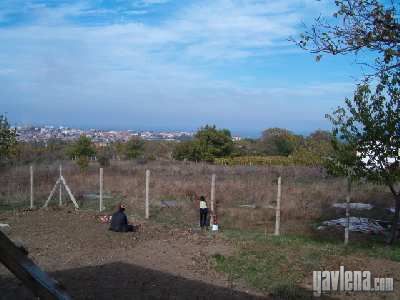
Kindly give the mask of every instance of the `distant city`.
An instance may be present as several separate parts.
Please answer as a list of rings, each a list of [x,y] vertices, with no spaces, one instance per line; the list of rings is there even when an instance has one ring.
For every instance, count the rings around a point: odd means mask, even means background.
[[[52,139],[62,140],[68,142],[75,141],[82,135],[90,137],[93,142],[97,144],[107,144],[115,142],[125,142],[134,137],[138,137],[147,140],[179,141],[188,140],[192,139],[195,133],[194,132],[180,131],[163,131],[157,132],[153,131],[113,130],[87,129],[89,130],[59,126],[48,126],[16,126],[17,140],[23,142],[46,142]],[[235,136],[232,140],[239,140],[242,138]]]

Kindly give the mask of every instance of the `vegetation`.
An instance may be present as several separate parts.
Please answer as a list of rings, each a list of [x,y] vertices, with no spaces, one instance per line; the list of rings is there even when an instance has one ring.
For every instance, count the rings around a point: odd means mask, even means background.
[[[337,147],[339,155],[333,156],[337,169],[352,169],[354,178],[365,178],[376,183],[388,186],[393,195],[395,204],[395,214],[393,220],[391,236],[389,242],[393,243],[396,237],[400,213],[400,190],[396,190],[396,185],[400,180],[400,85],[400,74],[390,72],[384,75],[374,90],[366,83],[359,85],[352,100],[346,98],[346,107],[338,109],[329,117],[335,127],[334,136],[343,141],[345,146]],[[348,148],[347,155],[343,155],[343,147]]]
[[[294,134],[288,130],[280,128],[271,128],[264,131],[260,139],[244,139],[239,141],[233,142],[229,130],[217,130],[215,127],[205,126],[196,133],[194,140],[177,143],[172,154],[173,158],[177,160],[206,161],[224,165],[306,165],[310,166],[321,165],[332,150],[331,141],[332,137],[329,132],[318,130],[313,133],[307,138]]]
[[[236,157],[232,157],[216,158],[214,161],[215,164],[232,166],[236,165],[249,166],[257,165],[262,166],[289,166],[293,165],[314,166],[322,165],[322,161],[318,160],[311,156],[299,157],[299,158],[292,156],[289,157],[285,156],[238,156]]]
[[[292,134],[289,130],[275,128],[265,130],[262,139],[251,139],[247,138],[233,142],[230,131],[226,129],[218,129],[214,126],[206,125],[197,132],[193,140],[179,142],[173,141],[146,141],[137,137],[131,139],[127,142],[117,142],[106,145],[94,145],[89,137],[81,136],[78,141],[71,143],[55,139],[51,139],[45,142],[15,143],[12,148],[12,163],[22,164],[58,161],[70,159],[76,160],[82,170],[87,169],[90,158],[95,157],[102,168],[109,166],[111,160],[139,160],[143,162],[153,160],[182,160],[214,162],[218,164],[229,165],[300,165],[313,166],[322,164],[322,159],[329,150],[329,134],[318,130],[306,138]],[[9,130],[13,135],[15,141],[15,131]]]
[[[104,147],[100,147],[97,151],[97,160],[102,167],[106,167],[110,166],[110,161],[112,158],[112,147],[109,145],[108,145]]]
[[[144,149],[144,140],[138,137],[133,137],[135,138],[131,138],[125,145],[125,153],[126,157],[130,160],[135,159],[143,155]]]
[[[15,130],[11,129],[8,121],[6,116],[2,115],[0,115],[0,163],[5,163],[12,155],[15,148],[16,142],[16,134]]]
[[[296,148],[293,154],[293,160],[301,164],[312,165],[326,165],[327,158],[330,157],[333,152],[333,148],[332,141],[333,137],[331,133],[325,131],[317,130],[308,137],[304,139],[302,144]]]
[[[176,145],[173,151],[172,155],[174,159],[178,160],[182,160],[201,161],[202,159],[202,155],[201,151],[200,146],[197,141],[184,141]]]
[[[377,0],[336,0],[337,11],[332,16],[340,21],[338,22],[321,18],[317,18],[314,25],[308,30],[302,34],[297,44],[302,48],[317,54],[317,61],[325,54],[333,55],[350,53],[356,55],[361,51],[367,51],[370,55],[363,56],[371,60],[361,62],[374,70],[373,74],[367,75],[361,83],[357,85],[353,99],[346,99],[345,108],[339,107],[332,116],[328,115],[334,126],[333,134],[336,140],[333,144],[335,151],[328,165],[329,169],[335,173],[354,178],[366,178],[371,181],[388,186],[393,195],[395,204],[395,214],[393,220],[391,236],[389,242],[393,243],[396,238],[398,224],[400,216],[400,190],[396,190],[396,185],[400,180],[400,39],[399,6],[398,2],[381,3]]]
[[[264,131],[264,135],[262,140],[248,140],[240,141],[235,143],[235,150],[232,156],[214,159],[214,163],[222,165],[282,165],[287,166],[291,165],[314,166],[324,166],[326,160],[331,154],[333,150],[332,143],[332,136],[329,132],[318,130],[314,132],[307,137],[302,137],[294,135],[284,129],[277,129],[275,128]],[[275,151],[259,151],[262,147],[272,149],[282,149]],[[265,155],[264,152],[275,153],[280,153],[280,155]],[[292,155],[286,155],[289,151]],[[291,149],[290,151],[286,150]]]
[[[237,244],[237,252],[230,256],[226,256],[219,254],[214,255],[214,265],[217,270],[226,273],[232,282],[239,279],[244,280],[254,287],[264,292],[269,292],[274,298],[283,299],[312,299],[311,292],[300,287],[301,283],[315,270],[319,270],[325,266],[331,265],[331,262],[339,259],[343,263],[351,262],[355,257],[364,257],[364,261],[377,257],[400,262],[400,247],[389,248],[384,245],[363,241],[347,247],[334,241],[296,235],[276,236],[266,236],[262,231],[234,230],[225,230],[223,234],[228,239]]]
[[[174,148],[176,144],[176,141],[175,141],[174,141],[152,140],[154,141],[145,141],[143,150],[144,152],[144,158],[148,160],[171,160],[172,158],[172,153]]]
[[[318,17],[315,21],[314,25],[302,34],[299,40],[295,42],[302,48],[313,53],[317,54],[316,58],[318,62],[324,54],[334,55],[343,54],[359,54],[367,51],[370,55],[363,55],[361,63],[366,66],[373,68],[375,76],[387,72],[398,72],[400,65],[400,53],[399,49],[400,39],[400,24],[398,19],[400,6],[398,1],[388,1],[384,2],[376,0],[332,0],[338,9],[333,15],[334,20]]]
[[[197,131],[193,141],[189,141],[178,144],[173,153],[173,157],[178,160],[183,160],[185,159],[193,161],[205,161],[212,162],[216,158],[228,156],[233,152],[233,143],[230,131],[226,129],[217,129],[216,126],[212,126],[206,125],[206,126]]]
[[[302,143],[302,137],[294,134],[290,131],[286,129],[278,128],[271,128],[264,131],[260,140],[260,145],[261,151],[267,155],[278,155],[287,156],[293,153],[298,146]]]
[[[94,147],[90,138],[83,135],[78,139],[78,141],[71,145],[68,152],[69,152],[69,156],[73,159],[77,159],[77,163],[81,170],[82,171],[87,169],[88,167],[89,162],[89,158],[94,156],[96,153],[96,151]]]
[[[262,155],[262,154],[259,148],[259,139],[258,139],[245,138],[234,142],[234,147],[233,151],[232,156],[257,156]]]

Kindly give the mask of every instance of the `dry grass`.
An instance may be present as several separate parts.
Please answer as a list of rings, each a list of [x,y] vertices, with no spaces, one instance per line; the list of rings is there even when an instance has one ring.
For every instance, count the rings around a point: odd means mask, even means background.
[[[274,211],[264,207],[275,204],[278,175],[282,175],[282,222],[307,223],[325,216],[334,202],[342,202],[345,198],[345,187],[343,179],[329,177],[323,169],[297,166],[280,167],[276,166],[261,167],[253,166],[218,166],[214,165],[164,161],[156,161],[145,164],[123,161],[113,161],[110,167],[104,169],[104,182],[105,194],[113,197],[105,199],[108,208],[112,209],[116,202],[122,200],[128,205],[128,211],[141,216],[144,210],[145,182],[145,169],[151,170],[150,196],[153,214],[165,214],[169,220],[175,217],[188,225],[197,223],[197,208],[194,198],[204,194],[210,200],[210,190],[211,174],[215,173],[217,177],[216,186],[217,205],[220,223],[226,227],[238,227],[242,228],[265,227],[266,222],[272,230]],[[27,207],[29,202],[29,166],[22,166],[0,171],[0,207]],[[64,176],[83,208],[98,208],[97,200],[88,200],[85,195],[98,192],[99,186],[98,165],[93,163],[85,173],[80,172],[77,166],[71,162],[63,162]],[[35,200],[38,206],[45,201],[58,176],[58,164],[35,166]],[[368,184],[360,184],[354,188],[353,196],[354,201],[385,204],[391,205],[391,197],[385,188]],[[160,208],[160,200],[176,200],[178,208]],[[255,204],[258,209],[239,208],[244,204]]]

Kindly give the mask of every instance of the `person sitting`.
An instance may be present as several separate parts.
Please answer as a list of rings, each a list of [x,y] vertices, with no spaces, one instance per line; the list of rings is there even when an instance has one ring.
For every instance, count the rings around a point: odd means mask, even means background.
[[[125,205],[121,203],[121,204],[118,205],[118,210],[112,216],[111,220],[111,224],[109,230],[117,232],[130,232],[134,231],[134,226],[129,224],[128,223],[127,217],[125,213],[124,214],[125,209]]]

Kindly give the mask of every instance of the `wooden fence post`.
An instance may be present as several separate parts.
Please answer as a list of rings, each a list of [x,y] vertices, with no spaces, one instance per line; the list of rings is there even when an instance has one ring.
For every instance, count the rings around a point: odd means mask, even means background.
[[[33,167],[31,164],[30,169],[30,209],[33,209],[34,207],[34,180]]]
[[[279,176],[278,179],[278,188],[277,195],[276,212],[276,216],[275,233],[273,233],[277,236],[280,235],[280,211],[281,193],[281,176]]]
[[[211,191],[211,212],[213,215],[215,211],[214,207],[215,201],[215,187],[216,175],[214,174],[212,174]]]
[[[59,189],[59,206],[62,206],[62,184],[60,184]],[[60,178],[62,177],[62,165],[60,164],[59,168]]]
[[[100,212],[104,210],[103,201],[103,168],[100,168],[99,179],[99,210]]]
[[[215,205],[216,207],[215,198],[215,187],[216,175],[214,174],[212,174],[211,189],[211,194],[210,207],[211,211],[210,216],[210,225],[211,227],[214,223],[213,219],[215,215]]]
[[[349,241],[349,236],[350,218],[350,209],[351,191],[351,180],[349,176],[347,179],[347,185],[346,204],[346,222],[345,233],[345,237],[344,244],[347,245]]]
[[[145,218],[148,219],[149,219],[149,193],[150,175],[150,170],[146,170],[146,183],[145,200]]]

